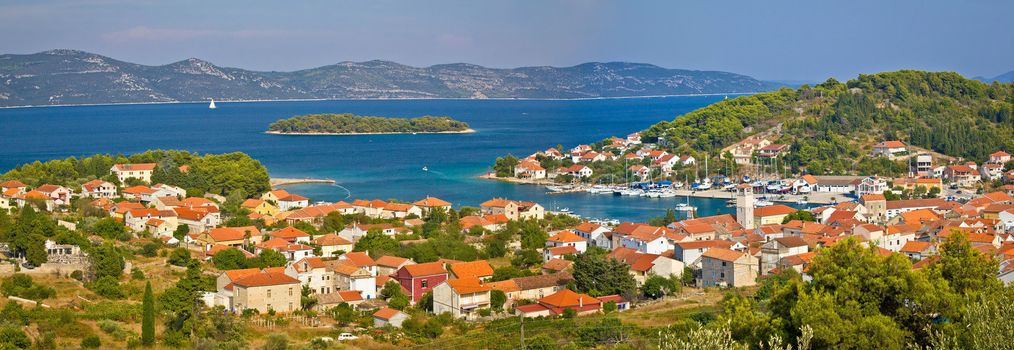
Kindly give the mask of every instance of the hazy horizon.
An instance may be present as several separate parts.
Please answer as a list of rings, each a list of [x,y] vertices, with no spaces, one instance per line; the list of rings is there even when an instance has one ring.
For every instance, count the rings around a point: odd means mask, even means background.
[[[815,3],[798,1],[703,3],[638,2],[635,6],[615,1],[523,1],[504,3],[451,1],[338,3],[315,1],[294,3],[170,2],[97,0],[78,2],[46,1],[0,4],[0,28],[8,37],[0,43],[0,53],[25,54],[55,49],[77,49],[145,65],[162,65],[194,57],[222,66],[261,71],[293,71],[349,61],[387,60],[413,66],[458,63],[468,63],[497,68],[528,66],[571,66],[582,63],[616,61],[646,63],[668,68],[733,72],[776,81],[821,81],[829,77],[848,79],[862,73],[911,69],[958,72],[964,75],[992,77],[1014,69],[1014,31],[994,29],[1006,27],[1014,2],[976,1],[969,3],[926,1]]]

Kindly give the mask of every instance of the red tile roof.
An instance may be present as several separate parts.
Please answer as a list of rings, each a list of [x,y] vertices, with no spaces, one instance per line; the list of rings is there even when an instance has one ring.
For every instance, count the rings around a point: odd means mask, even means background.
[[[374,313],[373,316],[380,319],[389,320],[401,312],[400,311],[392,308],[384,307]]]
[[[723,248],[713,248],[703,253],[703,256],[720,260],[732,262],[742,257],[744,253],[730,250]]]
[[[445,269],[443,263],[437,262],[431,262],[430,263],[426,263],[407,265],[401,268],[404,269],[408,272],[410,276],[416,277],[436,275],[443,274],[447,274]]]
[[[151,171],[156,167],[156,163],[138,163],[136,164],[117,164],[113,165],[114,171]]]
[[[562,243],[583,242],[586,240],[571,231],[567,230],[563,230],[552,236],[546,239],[548,241]]]

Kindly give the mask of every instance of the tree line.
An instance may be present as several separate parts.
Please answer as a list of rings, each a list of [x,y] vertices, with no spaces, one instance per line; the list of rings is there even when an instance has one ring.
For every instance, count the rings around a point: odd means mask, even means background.
[[[464,131],[470,127],[467,123],[442,116],[424,116],[410,119],[367,116],[361,116],[345,113],[347,114],[317,114],[300,116],[279,120],[269,125],[268,131],[283,133],[312,133],[335,134],[362,133],[399,133]]]

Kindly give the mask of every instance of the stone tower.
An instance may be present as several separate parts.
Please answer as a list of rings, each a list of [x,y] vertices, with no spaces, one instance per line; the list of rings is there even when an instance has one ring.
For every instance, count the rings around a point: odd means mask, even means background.
[[[754,200],[752,187],[748,184],[740,184],[736,190],[736,218],[738,223],[745,229],[754,229]]]

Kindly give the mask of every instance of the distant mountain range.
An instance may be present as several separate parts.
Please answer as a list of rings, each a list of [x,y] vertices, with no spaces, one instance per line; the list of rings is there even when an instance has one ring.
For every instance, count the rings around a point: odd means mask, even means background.
[[[978,80],[989,83],[996,81],[1002,83],[1009,83],[1014,82],[1014,71],[1009,71],[1009,72],[1002,74],[992,78],[981,77],[981,76],[972,79]]]
[[[761,81],[748,76],[726,72],[668,69],[649,64],[618,62],[582,64],[570,67],[525,67],[509,69],[488,68],[470,64],[446,64],[427,67],[413,67],[387,61],[348,62],[291,72],[263,72],[217,66],[209,62],[193,58],[161,66],[148,66],[121,61],[95,54],[76,50],[52,50],[28,55],[0,54],[0,106],[162,102],[224,100],[341,99],[452,98],[588,98],[722,93],[750,93],[777,89],[778,83]]]

